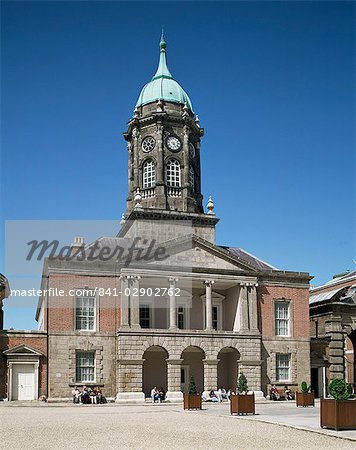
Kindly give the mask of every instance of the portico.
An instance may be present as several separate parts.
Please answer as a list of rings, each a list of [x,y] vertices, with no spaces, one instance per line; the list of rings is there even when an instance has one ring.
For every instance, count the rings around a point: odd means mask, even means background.
[[[130,284],[130,280],[134,280],[137,291],[127,290],[121,299],[121,308],[128,308],[121,316],[121,327],[118,333],[118,369],[117,373],[118,387],[117,401],[143,401],[152,387],[157,385],[162,376],[165,383],[163,387],[167,392],[167,399],[172,401],[181,399],[183,391],[187,388],[187,378],[193,375],[200,390],[217,389],[219,381],[228,382],[233,385],[225,388],[235,388],[238,370],[242,368],[249,379],[250,386],[260,397],[261,373],[261,337],[257,327],[257,320],[250,315],[257,314],[256,278],[252,276],[230,275],[208,272],[198,274],[179,272],[162,274],[162,271],[134,270],[122,270],[122,293]],[[147,298],[155,288],[165,294],[160,297]],[[150,365],[157,361],[159,375],[155,377]]]

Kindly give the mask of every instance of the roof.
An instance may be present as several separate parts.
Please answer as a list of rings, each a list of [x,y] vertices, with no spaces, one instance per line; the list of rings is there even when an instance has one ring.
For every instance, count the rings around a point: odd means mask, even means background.
[[[340,282],[342,281],[343,282],[353,279],[355,276],[356,278],[356,269],[355,271],[349,272],[344,273],[339,276],[337,276],[326,283],[325,284],[327,285]]]
[[[193,111],[191,101],[188,95],[180,85],[173,78],[167,65],[166,48],[166,43],[162,32],[160,44],[160,56],[157,70],[151,81],[144,86],[139,96],[136,106],[137,107],[154,102],[158,100],[163,100],[174,103],[185,104]]]
[[[311,295],[309,299],[309,304],[313,304],[315,303],[324,301],[332,299],[335,295],[343,289],[345,288],[341,287],[330,291],[320,293],[320,294]]]
[[[243,249],[242,248],[234,247],[221,246],[221,247],[229,252],[234,256],[236,256],[240,259],[241,259],[247,263],[251,266],[258,270],[280,270],[275,267],[253,255],[249,253]]]
[[[345,287],[345,283],[350,283],[350,285],[355,283],[356,281],[356,271],[352,271],[352,272],[345,273],[330,280],[324,284],[319,286],[316,286],[311,289],[311,293],[330,289],[333,285],[338,286],[336,285],[343,284]]]

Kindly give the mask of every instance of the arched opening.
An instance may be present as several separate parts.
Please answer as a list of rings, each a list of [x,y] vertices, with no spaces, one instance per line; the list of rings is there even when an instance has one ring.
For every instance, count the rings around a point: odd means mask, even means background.
[[[228,391],[229,389],[236,390],[237,381],[238,373],[238,360],[240,356],[239,352],[235,348],[229,347],[225,347],[220,350],[218,356],[218,360],[219,360],[217,369],[218,379],[217,388],[224,387]]]
[[[355,390],[356,386],[356,379],[355,375],[356,367],[355,357],[356,335],[356,329],[345,339],[345,377],[347,382],[353,384]]]
[[[157,346],[151,346],[144,352],[143,357],[144,361],[143,366],[143,376],[142,380],[143,386],[143,391],[146,397],[150,397],[151,389],[154,387],[160,388],[161,387],[167,392],[167,365],[166,360],[168,357],[168,353],[163,347]]]
[[[181,367],[181,389],[183,393],[187,393],[188,391],[190,377],[193,376],[195,381],[198,392],[203,392],[204,388],[204,371],[203,360],[205,357],[205,353],[201,348],[193,346],[189,346],[182,352],[181,357],[183,359]]]
[[[156,179],[155,170],[155,165],[153,161],[151,160],[147,160],[143,165],[143,178],[142,183],[143,189],[146,189],[151,188],[155,186]]]

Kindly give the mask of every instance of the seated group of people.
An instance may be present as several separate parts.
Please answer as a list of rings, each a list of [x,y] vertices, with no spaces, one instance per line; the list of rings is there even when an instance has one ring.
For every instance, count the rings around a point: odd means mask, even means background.
[[[212,390],[210,392],[206,391],[205,390],[202,394],[202,400],[206,402],[221,402],[224,400],[229,400],[232,393],[233,394],[235,393],[230,388],[227,392],[224,387],[218,387],[220,388],[216,391]]]
[[[276,401],[280,399],[280,394],[276,385],[272,385],[271,389],[270,390],[270,400],[272,400]],[[294,396],[290,389],[289,389],[287,385],[285,385],[284,388],[284,394],[285,400],[289,401],[294,399]]]
[[[92,388],[84,386],[82,391],[76,386],[72,391],[73,403],[82,404],[100,404],[107,403],[107,399],[103,396],[99,387],[94,387]]]
[[[165,401],[166,393],[162,386],[158,390],[157,387],[153,387],[151,391],[151,396],[153,403],[159,402],[158,403]]]

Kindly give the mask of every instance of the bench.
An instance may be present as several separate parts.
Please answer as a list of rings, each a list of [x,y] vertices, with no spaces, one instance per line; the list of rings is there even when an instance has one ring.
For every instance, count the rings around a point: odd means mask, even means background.
[[[285,393],[284,388],[277,388],[278,394],[279,397],[277,401],[279,401],[286,400],[285,395]],[[294,395],[292,391],[291,393],[293,398],[294,398]],[[270,400],[272,400],[271,398],[270,396]]]

